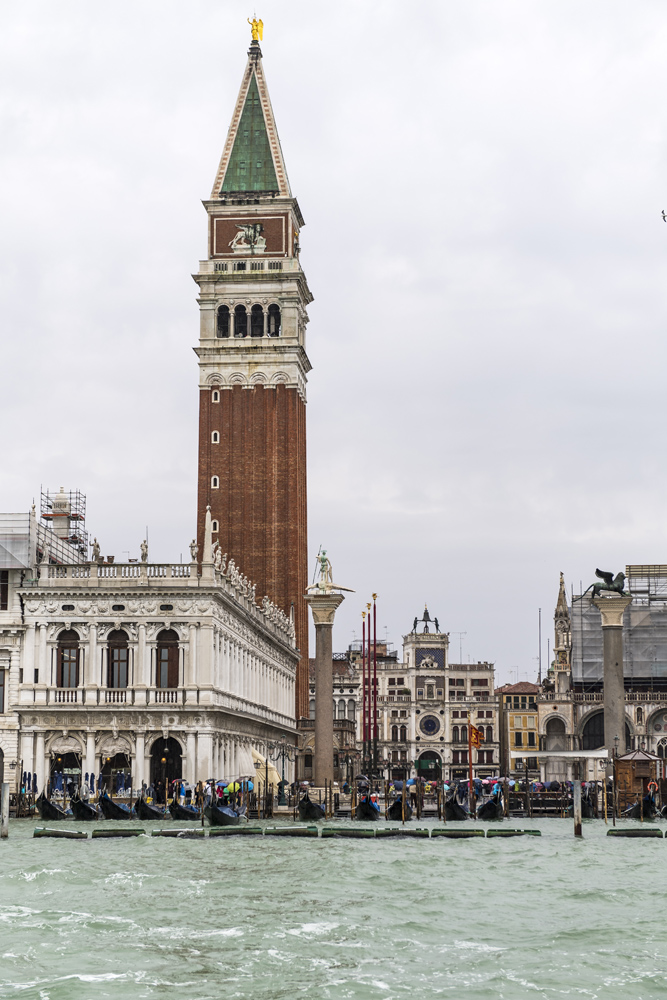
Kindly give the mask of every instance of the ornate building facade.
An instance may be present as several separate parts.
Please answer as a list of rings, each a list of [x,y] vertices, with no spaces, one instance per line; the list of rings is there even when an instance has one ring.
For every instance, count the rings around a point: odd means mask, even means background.
[[[263,70],[259,41],[252,41],[248,61],[210,198],[204,203],[208,216],[208,255],[193,278],[199,286],[200,338],[198,347],[200,406],[198,506],[198,541],[202,552],[206,507],[211,506],[214,540],[257,584],[259,594],[267,594],[288,616],[292,607],[301,662],[296,674],[296,717],[308,717],[308,620],[305,596],[307,581],[306,436],[306,381],[310,365],[305,348],[307,305],[313,300],[299,258],[302,214],[291,191]]]
[[[600,613],[588,594],[572,595],[569,603],[562,573],[554,619],[554,656],[538,699],[540,749],[553,752],[597,749],[604,745],[603,716],[603,655]],[[626,570],[626,588],[633,596],[633,602],[624,614],[623,629],[625,695],[625,733],[618,733],[618,754],[639,748],[667,759],[667,565],[627,565]],[[544,758],[541,767],[543,780],[572,778],[572,765],[565,759]],[[589,777],[595,777],[596,762],[589,762]]]
[[[293,699],[298,658],[293,622],[269,601],[258,607],[253,588],[235,567],[204,559],[199,573],[195,550],[190,564],[154,564],[144,549],[141,561],[119,564],[99,557],[90,563],[38,521],[35,512],[12,517],[13,532],[2,534],[8,519],[0,517],[0,561],[3,584],[0,606],[0,762],[10,783],[23,771],[36,774],[39,789],[54,769],[108,776],[122,769],[136,786],[163,777],[182,777],[192,782],[211,777],[253,776],[254,762],[263,756],[267,746],[285,736],[296,743]],[[210,552],[212,531],[209,514],[204,534]]]

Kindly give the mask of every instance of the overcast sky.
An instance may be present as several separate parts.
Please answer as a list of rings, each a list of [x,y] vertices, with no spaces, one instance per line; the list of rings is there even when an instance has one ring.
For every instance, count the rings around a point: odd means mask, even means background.
[[[545,667],[560,569],[576,590],[590,583],[596,566],[616,572],[628,563],[667,563],[666,224],[667,9],[664,0],[439,0],[435,2],[262,0],[264,66],[292,187],[306,220],[301,257],[313,293],[309,329],[309,525],[311,568],[320,543],[329,550],[337,581],[355,589],[338,612],[334,646],[342,650],[360,629],[360,610],[373,589],[379,593],[379,632],[398,644],[426,603],[452,637],[452,660],[472,658],[495,661],[498,680],[535,678],[538,608],[542,607]],[[10,3],[0,0],[0,171],[1,467],[0,510],[27,510],[42,485],[82,489],[88,496],[88,528],[119,561],[136,555],[148,524],[151,560],[185,559],[195,529],[198,311],[192,274],[206,251],[206,215],[199,201],[209,195],[247,57],[250,6],[223,0]]]

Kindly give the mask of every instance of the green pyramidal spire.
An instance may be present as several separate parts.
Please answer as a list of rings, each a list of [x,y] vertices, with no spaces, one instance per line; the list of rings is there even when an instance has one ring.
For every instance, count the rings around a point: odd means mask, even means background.
[[[263,193],[291,197],[290,190],[275,122],[262,67],[261,51],[257,42],[253,41],[248,54],[249,58],[212,193],[213,199],[236,193]]]
[[[248,90],[231,155],[222,186],[221,192],[246,192],[273,191],[278,192],[279,188],[268,138],[266,125],[260,99],[256,78],[253,73]]]

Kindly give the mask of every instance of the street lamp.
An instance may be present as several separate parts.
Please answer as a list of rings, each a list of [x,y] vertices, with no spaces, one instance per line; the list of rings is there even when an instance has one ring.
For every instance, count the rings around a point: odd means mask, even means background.
[[[280,792],[278,805],[283,806],[287,805],[284,788],[285,788],[285,759],[287,758],[290,762],[294,762],[293,749],[287,747],[286,740],[286,734],[282,734],[280,744],[276,744],[272,749],[278,750],[272,757],[276,760],[281,759],[282,763],[282,778],[280,786]],[[267,769],[268,767],[268,754],[267,756]]]

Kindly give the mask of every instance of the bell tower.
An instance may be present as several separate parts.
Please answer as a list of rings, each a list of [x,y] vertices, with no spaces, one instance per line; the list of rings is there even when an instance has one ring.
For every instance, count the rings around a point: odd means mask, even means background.
[[[208,216],[208,257],[193,277],[199,286],[200,338],[198,347],[200,403],[198,487],[198,539],[200,558],[203,551],[206,507],[210,504],[214,539],[256,586],[258,604],[265,594],[287,613],[294,607],[297,645],[302,654],[296,681],[296,717],[308,716],[308,619],[304,596],[307,584],[306,383],[310,365],[305,349],[306,309],[312,298],[299,258],[299,234],[304,222],[296,199],[292,195],[264,75],[259,41],[254,38],[210,198],[204,203]]]

